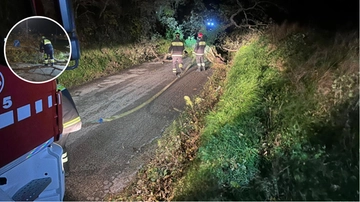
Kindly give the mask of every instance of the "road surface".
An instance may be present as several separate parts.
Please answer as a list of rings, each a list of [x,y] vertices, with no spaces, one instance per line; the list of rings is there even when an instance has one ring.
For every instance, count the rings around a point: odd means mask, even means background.
[[[36,83],[46,82],[56,77],[63,72],[66,67],[66,64],[55,64],[52,66],[46,66],[39,64],[18,63],[11,64],[11,68],[15,73],[18,77],[20,77],[25,80],[32,82],[38,82]]]
[[[83,122],[83,127],[80,131],[70,134],[67,140],[66,145],[68,151],[70,170],[69,175],[66,179],[66,191],[64,200],[106,200],[107,194],[116,194],[124,188],[142,165],[153,155],[157,140],[185,106],[184,95],[192,97],[200,92],[211,74],[211,69],[201,72],[196,72],[196,63],[187,72],[157,98],[142,108],[124,117],[108,122],[93,124],[101,118],[107,118],[121,114],[142,104],[159,92],[176,78],[172,71],[171,63],[160,64],[156,63],[147,63],[123,71],[118,74],[102,78],[80,87],[70,89]],[[190,63],[190,59],[185,59],[185,67]]]

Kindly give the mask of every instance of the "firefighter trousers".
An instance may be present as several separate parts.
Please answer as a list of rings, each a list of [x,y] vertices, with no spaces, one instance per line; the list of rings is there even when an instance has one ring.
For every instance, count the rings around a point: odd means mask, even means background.
[[[183,64],[182,56],[172,56],[173,72],[175,74],[182,72]]]
[[[54,57],[54,52],[53,48],[50,48],[46,47],[44,51],[44,64],[47,65],[49,64],[49,60],[50,58],[50,62],[52,66],[55,62]]]
[[[196,55],[196,61],[198,68],[198,70],[205,70],[205,66],[204,55]]]

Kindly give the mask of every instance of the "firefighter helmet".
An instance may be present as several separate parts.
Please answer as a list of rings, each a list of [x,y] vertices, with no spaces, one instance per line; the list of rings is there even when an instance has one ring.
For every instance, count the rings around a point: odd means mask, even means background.
[[[200,31],[198,34],[198,37],[203,37],[203,35]]]
[[[42,39],[45,39],[47,37],[43,36],[42,35]]]

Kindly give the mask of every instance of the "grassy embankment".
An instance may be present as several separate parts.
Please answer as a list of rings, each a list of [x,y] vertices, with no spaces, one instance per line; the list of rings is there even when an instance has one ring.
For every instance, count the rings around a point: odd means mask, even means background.
[[[330,33],[285,24],[281,26],[272,26],[264,32],[251,34],[243,38],[249,38],[237,52],[230,65],[225,68],[221,67],[215,68],[214,76],[208,82],[202,94],[191,100],[186,97],[188,108],[165,133],[165,137],[158,141],[157,155],[138,172],[137,179],[118,196],[112,196],[110,200],[338,200],[357,200],[359,196],[359,120],[358,108],[359,92],[358,86],[359,82],[359,68],[358,32],[348,33]]]

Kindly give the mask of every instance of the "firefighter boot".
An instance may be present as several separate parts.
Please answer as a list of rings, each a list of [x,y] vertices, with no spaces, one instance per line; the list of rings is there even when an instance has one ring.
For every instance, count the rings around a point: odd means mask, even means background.
[[[179,67],[180,73],[183,73],[183,66],[180,62]]]
[[[205,63],[201,63],[201,71],[205,71],[206,70],[205,65]]]
[[[200,72],[201,70],[201,66],[198,65],[198,67],[196,71],[196,72]]]

